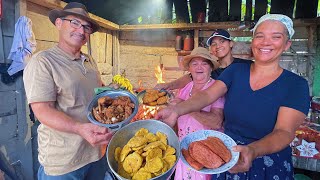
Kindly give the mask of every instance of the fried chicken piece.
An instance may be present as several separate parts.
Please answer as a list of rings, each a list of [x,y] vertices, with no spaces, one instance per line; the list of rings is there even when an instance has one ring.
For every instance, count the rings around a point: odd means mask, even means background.
[[[143,103],[145,103],[146,104],[157,100],[159,97],[157,93],[153,93],[153,94],[146,93],[144,97],[143,98]]]
[[[167,94],[164,90],[163,92],[159,92],[158,95],[160,97],[165,96]]]
[[[157,101],[152,101],[154,102],[147,103],[147,105],[152,106],[156,106],[158,104]]]
[[[167,100],[167,96],[164,96],[160,97],[157,101],[158,106],[159,105],[166,104],[168,99]]]

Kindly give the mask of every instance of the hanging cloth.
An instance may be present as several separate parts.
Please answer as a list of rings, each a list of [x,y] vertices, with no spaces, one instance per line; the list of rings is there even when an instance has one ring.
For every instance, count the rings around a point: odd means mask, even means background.
[[[26,64],[28,60],[36,49],[36,42],[34,34],[32,30],[32,24],[31,19],[25,16],[21,16],[18,20],[15,25],[15,31],[13,39],[13,43],[9,54],[8,59],[12,60],[12,64],[11,65],[8,69],[7,71],[10,76],[24,69]]]

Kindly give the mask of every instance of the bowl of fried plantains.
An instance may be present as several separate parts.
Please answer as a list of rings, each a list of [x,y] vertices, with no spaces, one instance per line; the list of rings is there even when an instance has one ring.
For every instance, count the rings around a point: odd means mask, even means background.
[[[161,121],[155,120],[144,120],[142,121],[138,121],[131,123],[117,131],[113,136],[108,145],[106,154],[109,167],[119,180],[130,179],[167,179],[171,176],[180,157],[180,145],[179,140],[173,129]]]
[[[128,124],[130,121],[137,113],[139,104],[136,96],[129,92],[124,90],[111,90],[109,91],[105,91],[95,96],[90,103],[87,109],[88,112],[87,117],[91,123],[101,126],[106,127],[112,130],[117,130]]]

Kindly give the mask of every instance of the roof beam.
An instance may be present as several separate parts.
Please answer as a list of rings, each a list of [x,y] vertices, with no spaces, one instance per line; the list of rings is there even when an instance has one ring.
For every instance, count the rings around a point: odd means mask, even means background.
[[[68,3],[63,2],[59,0],[28,0],[28,1],[41,6],[51,9],[63,9],[63,7]],[[112,22],[104,19],[95,15],[94,15],[90,13],[89,12],[89,16],[93,19],[103,28],[110,30],[119,30],[119,25]]]

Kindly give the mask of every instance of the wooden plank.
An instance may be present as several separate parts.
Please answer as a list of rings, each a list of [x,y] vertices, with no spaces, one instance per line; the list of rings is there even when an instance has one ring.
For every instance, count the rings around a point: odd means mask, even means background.
[[[118,31],[114,31],[113,34],[112,47],[113,53],[112,51],[113,60],[112,64],[113,70],[112,68],[113,75],[120,73],[120,50],[119,37],[119,33]]]
[[[3,4],[2,4],[4,8],[2,9],[3,13],[3,18],[1,19],[2,27],[2,32],[4,36],[13,36],[15,31],[15,1],[8,0],[2,1]]]
[[[91,38],[91,42],[90,40],[91,46],[91,51],[92,55],[91,56],[97,61],[95,62],[104,63],[106,62],[105,58],[106,58],[105,50],[106,38],[106,33],[104,33],[96,32],[90,36]]]
[[[316,32],[317,26],[309,26],[308,29],[308,47],[309,51],[308,52],[312,53],[316,53],[316,48],[315,46],[317,38],[316,37]]]
[[[208,18],[208,22],[216,22],[227,21],[229,17],[228,16],[228,0],[209,0],[209,7]]]
[[[13,115],[17,113],[16,104],[16,95],[15,91],[3,91],[2,93],[1,91],[0,101],[2,105],[0,107],[0,117],[4,116],[8,116]]]
[[[229,32],[232,38],[233,37],[252,37],[252,32],[250,31],[229,31]],[[206,38],[210,37],[213,31],[214,30],[203,30],[199,31],[199,37],[203,37]]]
[[[13,37],[11,37],[3,36],[3,41],[4,57],[4,61],[5,59],[4,63],[11,63],[11,60],[8,60],[7,58],[9,55],[11,48],[13,40]]]
[[[282,0],[280,1],[271,1],[271,8],[270,13],[275,14],[282,14],[286,15],[291,18],[293,17],[293,11],[295,0]]]
[[[194,48],[195,48],[199,47],[199,30],[194,30]],[[202,44],[204,45],[200,47],[202,47],[206,44]]]
[[[119,39],[122,40],[142,41],[149,42],[154,42],[175,41],[176,35],[178,32],[169,29],[167,30],[155,30],[149,31],[151,30],[130,31],[120,31],[119,35]]]
[[[257,22],[260,17],[266,14],[267,10],[267,0],[257,0],[259,1],[255,1],[255,8],[254,17],[254,21],[256,21]]]
[[[30,2],[29,1],[27,5],[28,7],[27,12],[27,16],[31,19],[32,23],[32,29],[34,33],[37,40],[53,42],[58,42],[58,32],[54,24],[52,24],[48,17],[48,10],[46,7],[35,4]]]
[[[190,22],[188,10],[187,1],[185,0],[173,0],[174,5],[175,9],[176,17],[176,22],[179,23],[188,23]]]
[[[320,160],[315,159],[311,158],[307,158],[292,156],[293,161],[293,165],[295,168],[306,169],[304,170],[315,171],[320,172],[320,165],[319,167],[320,163],[319,164]]]
[[[61,2],[59,3],[55,1],[45,0],[27,0],[31,2],[50,9],[62,9],[66,4],[67,3]],[[89,12],[89,16],[93,19],[102,27],[108,29],[114,30],[118,30],[120,26],[114,23],[97,16],[90,13]]]
[[[26,16],[27,14],[27,4],[26,0],[19,0],[15,5],[15,21],[17,21],[20,16]]]
[[[317,14],[318,0],[306,0],[308,1],[302,0],[297,0],[296,5],[296,6],[295,18],[313,18],[317,17]]]
[[[309,38],[308,29],[309,26],[301,26],[299,27],[294,27],[295,32],[292,38],[293,39],[307,39]]]
[[[187,23],[167,24],[157,24],[137,25],[120,25],[120,31],[125,31],[140,30],[144,30],[165,29],[171,29],[184,30],[203,29],[216,29],[220,28],[224,29],[233,28],[237,28],[240,24],[240,22],[212,22],[210,23]]]
[[[112,64],[113,55],[112,52],[113,48],[112,50],[113,44],[113,35],[111,31],[108,31],[106,34],[106,50],[105,48],[106,52],[106,63],[110,64],[111,66]]]
[[[17,122],[18,124],[17,115],[15,114],[13,115],[1,116],[0,121],[0,144],[4,145],[4,142],[11,140],[17,136]]]
[[[126,31],[145,30],[168,29],[185,30],[190,30],[199,29],[203,30],[222,29],[228,29],[232,28],[237,29],[240,25],[240,21],[234,21],[232,22],[219,22],[199,23],[186,23],[166,24],[154,24],[134,25],[120,25],[119,28],[120,31]],[[294,20],[294,27],[301,27],[311,25],[315,25],[320,22],[320,18],[319,20],[315,18],[316,19],[302,19]]]
[[[234,0],[230,1],[230,6],[229,4],[230,9],[229,16],[229,21],[241,21],[241,6],[242,0]]]
[[[4,49],[4,43],[3,42],[4,40],[2,32],[2,24],[0,20],[0,38],[1,36],[0,43],[0,63],[4,63],[5,62]]]

